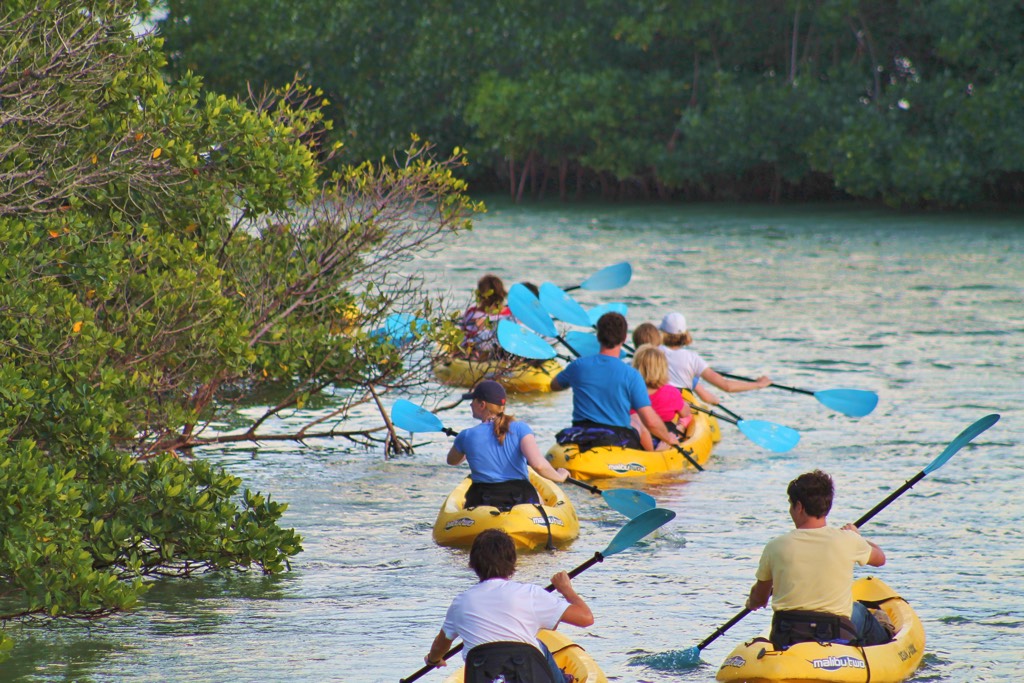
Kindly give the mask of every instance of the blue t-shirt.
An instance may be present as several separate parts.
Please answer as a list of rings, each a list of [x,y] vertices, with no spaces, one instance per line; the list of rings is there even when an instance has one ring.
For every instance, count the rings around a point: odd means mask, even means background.
[[[454,447],[466,456],[474,483],[498,483],[517,479],[524,480],[528,479],[527,461],[520,448],[520,442],[524,436],[534,433],[525,422],[512,420],[502,445],[494,435],[494,425],[490,422],[484,422],[471,428],[461,431],[454,441]]]
[[[643,379],[639,372],[619,359],[602,354],[580,357],[573,361],[555,378],[560,386],[573,388],[573,422],[589,421],[611,426],[630,427],[630,410],[650,406],[650,399]]]

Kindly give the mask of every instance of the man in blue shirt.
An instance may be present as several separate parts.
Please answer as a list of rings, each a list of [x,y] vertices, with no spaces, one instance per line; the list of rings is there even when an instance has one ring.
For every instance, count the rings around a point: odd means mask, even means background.
[[[600,317],[597,324],[597,336],[601,346],[600,354],[577,358],[552,380],[551,391],[560,391],[571,387],[573,391],[573,426],[609,427],[615,430],[630,429],[630,410],[635,410],[643,423],[655,438],[672,445],[678,445],[678,438],[668,430],[651,406],[648,392],[641,374],[620,359],[621,348],[627,338],[628,325],[621,313],[609,312]]]

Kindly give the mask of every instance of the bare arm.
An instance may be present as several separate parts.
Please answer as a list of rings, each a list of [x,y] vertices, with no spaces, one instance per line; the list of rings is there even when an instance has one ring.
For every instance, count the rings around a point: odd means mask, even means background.
[[[767,376],[761,376],[756,381],[750,382],[726,378],[709,367],[701,373],[701,378],[718,388],[729,393],[735,393],[749,391],[763,388],[771,385],[771,379]]]
[[[443,629],[442,629],[435,638],[429,651],[424,660],[427,665],[442,667],[447,665],[443,657],[447,652],[452,644],[452,640],[447,638]]]
[[[520,441],[519,447],[526,459],[528,464],[541,476],[549,480],[560,483],[565,481],[569,474],[567,470],[560,468],[556,470],[544,457],[541,453],[533,434],[527,434]]]
[[[458,465],[462,463],[465,459],[465,455],[459,451],[453,446],[450,450],[447,455],[447,463],[450,465]]]
[[[559,593],[568,601],[569,605],[561,616],[560,621],[569,624],[582,627],[588,627],[594,623],[594,618],[591,610],[584,600],[573,589],[570,578],[566,572],[562,571],[553,576],[551,582]]]
[[[868,539],[864,539],[872,548],[870,557],[867,562],[868,566],[879,567],[884,565],[886,561],[886,558],[883,550],[876,544]],[[842,527],[843,530],[850,531],[860,534],[859,528],[852,524],[848,524]]]
[[[645,427],[650,431],[651,435],[659,439],[664,442],[674,445],[678,445],[678,438],[667,429],[664,423],[651,406],[647,406],[637,409],[637,413]]]
[[[703,384],[698,382],[694,390],[695,394],[704,402],[710,405],[715,406],[719,404],[720,399]]]
[[[746,603],[746,608],[750,610],[756,610],[766,606],[771,595],[773,586],[773,581],[764,581],[758,580],[752,587]]]
[[[557,378],[553,378],[551,382],[550,387],[551,391],[554,392],[565,390],[567,387],[562,386],[558,383]]]

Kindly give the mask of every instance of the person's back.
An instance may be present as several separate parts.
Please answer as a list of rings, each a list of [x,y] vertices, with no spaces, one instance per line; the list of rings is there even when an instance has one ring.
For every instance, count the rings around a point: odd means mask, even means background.
[[[773,584],[772,606],[775,611],[795,610],[824,612],[849,617],[852,609],[853,563],[866,564],[870,556],[870,548],[858,534],[826,526],[812,529],[794,529],[772,540],[765,546],[762,564],[770,574]]]
[[[573,423],[589,422],[619,427],[629,427],[629,409],[636,405],[650,404],[642,379],[636,371],[621,360],[604,354],[598,354],[577,359],[558,375],[557,380],[561,385],[573,388]]]
[[[550,653],[536,636],[540,629],[555,629],[560,622],[585,627],[594,624],[594,617],[586,602],[576,593],[567,572],[557,572],[551,580],[556,595],[537,586],[509,580],[515,571],[517,557],[514,543],[507,533],[499,529],[486,529],[478,535],[470,550],[469,564],[480,582],[457,596],[448,608],[442,627],[425,658],[427,665],[445,666],[443,657],[456,637],[464,640],[463,657],[468,658],[478,647],[493,643],[520,643],[537,649],[546,657],[554,680],[562,680],[561,674]]]

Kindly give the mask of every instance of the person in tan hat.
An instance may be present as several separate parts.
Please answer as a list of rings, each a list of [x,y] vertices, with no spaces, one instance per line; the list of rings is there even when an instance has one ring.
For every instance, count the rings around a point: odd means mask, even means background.
[[[566,469],[554,469],[541,453],[532,430],[528,425],[505,412],[506,391],[499,383],[492,380],[483,380],[462,397],[469,400],[473,417],[480,420],[480,424],[460,432],[447,456],[447,463],[454,466],[468,460],[473,482],[467,492],[465,506],[492,505],[498,507],[508,507],[523,503],[540,503],[539,496],[529,480],[528,464],[541,476],[557,483],[564,482],[569,475]]]
[[[699,382],[700,379],[728,393],[736,393],[764,388],[771,384],[771,379],[767,376],[762,376],[752,382],[727,378],[713,370],[699,354],[685,347],[691,344],[693,340],[688,330],[685,316],[677,312],[671,312],[664,316],[659,328],[662,334],[662,348],[667,358],[669,369],[669,383],[673,386],[694,391],[700,399],[711,405],[717,405],[721,402],[716,395]]]

